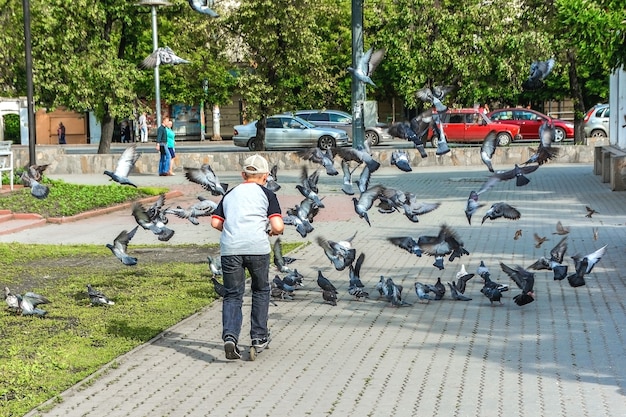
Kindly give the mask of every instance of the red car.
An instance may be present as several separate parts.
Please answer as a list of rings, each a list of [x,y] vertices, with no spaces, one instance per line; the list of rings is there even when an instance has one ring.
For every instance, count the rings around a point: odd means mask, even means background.
[[[492,122],[482,111],[472,108],[464,109],[449,109],[442,117],[442,123],[447,142],[472,143],[482,143],[487,135],[494,130],[497,136],[498,144],[504,147],[513,141],[521,140],[520,130],[519,126]],[[437,146],[438,137],[434,136],[430,139],[433,148]]]
[[[539,128],[545,121],[552,120],[554,124],[556,132],[555,137],[555,142],[559,142],[567,138],[574,138],[574,125],[572,122],[556,119],[534,110],[525,108],[505,108],[492,111],[488,115],[490,119],[497,123],[515,124],[520,127],[522,136],[524,140],[539,140]]]

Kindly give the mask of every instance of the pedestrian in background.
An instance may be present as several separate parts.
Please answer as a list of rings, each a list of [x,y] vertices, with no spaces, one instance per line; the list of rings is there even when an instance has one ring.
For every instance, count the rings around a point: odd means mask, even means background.
[[[224,351],[227,359],[241,359],[241,352],[238,342],[242,324],[242,307],[247,269],[251,277],[252,303],[250,333],[252,347],[258,353],[269,345],[270,337],[267,323],[270,297],[269,270],[270,260],[270,244],[268,236],[283,234],[284,226],[280,206],[276,195],[265,187],[269,173],[268,163],[262,156],[255,154],[244,160],[242,175],[243,182],[226,193],[211,217],[211,226],[221,232],[220,247],[222,269],[225,292],[222,309]]]
[[[167,136],[167,146],[170,157],[169,169],[168,174],[171,176],[175,175],[173,171],[174,167],[174,160],[176,156],[175,151],[175,133],[173,130],[173,122],[170,118],[167,128],[166,132]]]
[[[159,127],[157,131],[156,148],[160,153],[159,166],[158,171],[160,176],[165,176],[169,175],[170,154],[167,148],[167,129],[169,125],[170,118],[167,115],[162,117],[161,125]]]
[[[142,143],[146,143],[148,140],[148,132],[147,117],[145,112],[143,112],[139,117],[138,121],[140,133],[140,139]]]
[[[61,122],[59,122],[58,129],[57,128],[58,143],[61,144],[66,144],[66,129],[63,123]]]

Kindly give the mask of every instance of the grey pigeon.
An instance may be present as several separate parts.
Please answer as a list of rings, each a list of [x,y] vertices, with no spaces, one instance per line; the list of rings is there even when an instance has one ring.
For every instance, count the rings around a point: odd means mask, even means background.
[[[431,292],[433,292],[434,296],[435,296],[434,300],[441,300],[444,296],[446,291],[446,287],[443,284],[440,277],[438,277],[436,283],[433,285],[429,285],[429,288]]]
[[[493,204],[483,217],[481,224],[483,224],[486,219],[494,220],[501,217],[508,219],[514,220],[518,220],[521,216],[520,212],[514,207],[506,203],[502,202],[498,202]]]
[[[444,269],[443,256],[450,255],[448,259],[451,262],[458,257],[465,255],[469,255],[469,253],[464,247],[464,243],[461,241],[456,232],[443,223],[437,236],[420,236],[418,239],[418,244],[422,252],[435,257],[434,266],[441,270]]]
[[[291,269],[286,265],[296,260],[293,258],[283,256],[282,251],[281,239],[277,238],[273,245],[273,260],[274,264],[280,272],[286,273],[291,272]]]
[[[104,170],[104,174],[109,176],[111,180],[123,185],[129,185],[135,187],[137,186],[127,177],[141,155],[137,150],[136,144],[135,144],[126,148],[119,158],[114,172],[108,170]]]
[[[383,185],[375,185],[368,189],[360,195],[359,199],[352,198],[354,204],[355,212],[362,218],[371,226],[371,225],[367,211],[373,206],[374,201],[378,199],[384,189]]]
[[[90,285],[92,284],[87,284],[87,290],[88,296],[92,305],[96,306],[105,305],[113,305],[116,303],[107,297],[102,292],[95,289]]]
[[[523,186],[529,183],[530,181],[525,175],[533,172],[538,169],[539,165],[529,165],[520,167],[516,164],[514,168],[510,170],[497,172],[489,177],[478,192],[478,194],[481,194],[496,184],[501,181],[505,181],[513,179],[516,179],[516,186]]]
[[[408,152],[399,150],[393,150],[391,156],[390,164],[395,166],[404,172],[412,172],[412,166],[411,168]]]
[[[421,258],[423,252],[419,246],[418,241],[408,236],[402,237],[391,237],[387,239],[395,245]]]
[[[453,281],[447,283],[450,288],[451,292],[451,295],[454,300],[461,301],[469,301],[473,300],[471,298],[466,296],[458,290],[456,285],[457,285],[455,281]]]
[[[214,211],[217,208],[218,204],[208,199],[204,199],[192,205],[185,209],[178,205],[175,209],[169,208],[164,211],[165,214],[172,214],[180,218],[189,220],[193,225],[199,225],[198,217],[203,217],[210,216]]]
[[[443,113],[447,111],[447,107],[442,102],[443,98],[450,92],[455,88],[451,86],[435,86],[432,90],[427,86],[420,89],[416,92],[416,96],[422,101],[426,103],[431,103],[435,108],[438,113]]]
[[[350,163],[342,158],[341,163],[343,177],[342,190],[345,194],[350,195],[354,195],[355,193],[353,188],[352,179],[352,171],[350,167]]]
[[[295,185],[296,189],[305,197],[309,199],[319,208],[324,208],[324,205],[322,201],[318,195],[313,190],[309,188],[305,188],[305,185],[297,184]]]
[[[576,272],[567,276],[569,284],[573,287],[578,287],[586,284],[584,278],[585,275],[590,273],[595,265],[599,262],[606,252],[606,245],[584,257],[578,254],[571,256],[575,263],[575,268]]]
[[[226,290],[222,283],[219,282],[215,277],[216,276],[212,276],[211,279],[215,293],[221,298],[225,297],[226,293]]]
[[[491,280],[489,272],[488,272],[481,275],[484,281],[484,285],[482,289],[481,288],[481,293],[490,300],[490,305],[493,305],[494,302],[498,302],[500,306],[501,304],[502,292],[508,291],[508,286],[503,286],[500,284],[498,284]]]
[[[539,129],[539,136],[540,142],[536,151],[531,155],[527,161],[523,163],[525,165],[531,163],[536,163],[540,166],[551,159],[555,158],[558,154],[559,148],[552,148],[552,143],[555,141],[556,131],[552,118],[548,120],[543,122]]]
[[[294,291],[295,291],[295,286],[292,286],[286,283],[277,275],[276,274],[274,278],[272,281],[272,285],[284,291],[289,295],[292,296]]]
[[[475,191],[471,191],[466,204],[465,213],[467,219],[469,224],[471,225],[471,217],[475,214],[478,209],[484,206],[484,204],[479,203],[479,194]]]
[[[134,236],[137,230],[138,225],[129,232],[125,230],[121,231],[118,235],[114,240],[113,244],[107,243],[106,247],[110,249],[113,254],[125,265],[130,266],[137,264],[137,258],[131,256],[127,254],[127,248],[130,241]]]
[[[285,225],[293,225],[296,227],[296,231],[303,237],[306,237],[308,233],[312,232],[314,229],[308,217],[309,215],[309,210],[306,205],[302,204],[300,205],[296,205],[295,208],[287,209],[286,213],[283,217],[283,221]],[[311,201],[309,200],[305,198],[305,201]],[[311,206],[307,206],[310,208]]]
[[[305,189],[309,189],[316,193],[319,192],[318,188],[318,184],[320,173],[319,169],[316,169],[313,173],[309,175],[307,167],[302,164],[300,178],[300,183]]]
[[[364,193],[369,188],[369,184],[371,177],[371,172],[367,165],[365,166],[364,166],[357,182],[360,193]]]
[[[522,87],[527,90],[536,90],[540,88],[544,85],[543,81],[551,72],[555,64],[555,59],[551,58],[545,61],[535,61],[531,64],[530,69],[530,73],[527,79],[522,83]]]
[[[367,52],[366,51],[356,64],[356,68],[348,67],[348,71],[354,75],[360,82],[372,85],[372,86],[377,87],[370,78],[376,68],[380,63],[384,57],[385,53],[385,49],[379,49],[375,50],[372,46]]]
[[[387,278],[384,283],[383,288],[383,292],[387,299],[391,304],[391,305],[396,307],[407,306],[411,305],[402,299],[402,286],[398,285],[393,282],[392,278]]]
[[[322,274],[321,270],[318,270],[317,284],[323,291],[332,292],[336,294],[337,294],[337,290],[335,286],[331,283],[331,281]]]
[[[500,264],[502,269],[516,284],[523,292],[514,297],[514,300],[517,305],[522,306],[533,302],[535,295],[533,291],[534,283],[534,274],[519,266],[513,268],[501,263]]]
[[[221,256],[213,257],[209,255],[208,257],[207,255],[207,259],[209,266],[209,268],[214,277],[217,276],[222,276],[223,274],[221,262]]]
[[[41,181],[43,177],[43,172],[48,168],[49,164],[36,164],[32,165],[27,168],[29,177],[37,181]]]
[[[421,157],[424,158],[429,157],[425,150],[424,140],[427,136],[432,123],[432,111],[430,109],[415,117],[409,122],[400,122],[392,124],[389,128],[388,132],[390,135],[404,139],[413,143],[415,147],[419,152]]]
[[[170,47],[167,46],[163,47],[159,47],[141,62],[140,67],[144,69],[152,69],[158,66],[163,65],[171,65],[186,64],[190,63],[190,62],[176,55]]]
[[[18,297],[14,294],[12,294],[9,288],[5,286],[4,291],[4,298],[6,305],[7,303],[8,308],[15,311],[19,309],[19,302]]]
[[[278,166],[274,164],[270,171],[270,174],[268,175],[265,187],[269,190],[273,192],[277,192],[281,187],[278,183],[278,179],[277,174]]]
[[[567,236],[565,236],[550,250],[550,258],[541,257],[527,269],[540,270],[552,270],[554,274],[554,280],[563,280],[567,275],[568,266],[562,264],[565,253],[567,249]]]
[[[494,172],[491,158],[492,158],[495,152],[497,144],[497,136],[495,131],[490,131],[487,135],[483,141],[481,148],[480,154],[482,162],[485,164],[490,172]]]
[[[333,306],[337,306],[337,293],[332,291],[322,290],[322,294],[324,301],[325,301]]]
[[[442,122],[439,114],[433,114],[433,118],[432,127],[434,134],[432,135],[437,137],[436,149],[435,153],[437,156],[441,156],[451,151],[450,150],[447,144],[447,141]]]
[[[30,315],[43,316],[47,314],[47,311],[42,309],[37,308],[38,305],[51,303],[48,299],[43,296],[32,292],[28,292],[23,295],[16,294],[19,302],[19,307],[21,311],[22,315]]]
[[[428,302],[430,301],[430,297],[428,294],[429,290],[425,284],[419,282],[415,282],[414,287],[415,287],[415,291],[418,298],[418,301],[424,301]]]
[[[295,267],[294,269],[288,272],[283,278],[283,282],[287,283],[288,285],[292,286],[297,289],[303,286],[303,278],[304,278],[302,274],[301,275]]]
[[[29,187],[32,196],[38,199],[44,199],[48,196],[50,191],[48,186],[39,182],[30,175],[29,170],[25,170],[21,175],[21,181],[24,187]]]
[[[212,195],[216,196],[225,194],[228,188],[228,184],[221,183],[218,177],[209,164],[203,164],[200,168],[188,167],[184,167],[185,175],[188,180],[202,186],[205,190],[210,191]]]
[[[354,161],[358,163],[364,163],[372,174],[374,172],[380,167],[380,163],[372,158],[371,154],[365,150],[357,148],[351,147],[337,147],[333,149],[333,154],[338,156],[344,160],[349,161]]]
[[[161,193],[157,199],[153,203],[153,204],[146,209],[147,214],[150,219],[158,219],[165,224],[169,223],[164,209],[165,199],[165,194]]]
[[[132,213],[137,223],[141,227],[146,230],[150,230],[156,235],[160,241],[169,241],[176,231],[168,228],[163,222],[158,219],[151,219],[146,211],[140,203],[137,202],[132,205]]]
[[[215,18],[219,17],[219,14],[213,10],[209,6],[213,6],[213,0],[188,0],[189,4],[193,10],[199,13],[207,15],[210,17]]]
[[[464,264],[462,264],[461,269],[456,275],[456,285],[455,285],[457,289],[460,293],[464,294],[466,289],[466,285],[469,280],[474,277],[475,274],[467,272]]]
[[[354,265],[349,265],[349,282],[348,293],[353,296],[358,300],[369,297],[369,293],[364,290],[364,285],[360,278],[360,273],[363,262],[364,262],[365,254],[361,253],[357,259]]]
[[[297,154],[300,158],[322,165],[326,170],[327,175],[333,176],[338,175],[338,172],[334,166],[333,162],[334,158],[333,152],[329,149],[324,151],[318,147],[313,148],[309,148],[302,150],[298,151]]]
[[[317,242],[323,249],[325,254],[337,270],[340,271],[351,265],[354,261],[356,257],[356,249],[352,248],[352,241],[356,235],[356,233],[351,237],[344,240],[335,242],[335,241],[328,240],[320,236],[317,237]]]

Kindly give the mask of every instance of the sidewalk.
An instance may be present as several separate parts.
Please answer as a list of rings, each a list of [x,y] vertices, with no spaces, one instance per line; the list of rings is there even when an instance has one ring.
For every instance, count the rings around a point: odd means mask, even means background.
[[[483,167],[421,168],[405,174],[394,168],[380,168],[370,182],[414,192],[428,202],[441,202],[440,208],[413,223],[398,213],[382,214],[370,209],[371,228],[355,214],[351,200],[341,192],[341,177],[320,177],[320,193],[326,205],[313,224],[316,230],[304,239],[289,225],[282,240],[312,242],[289,255],[300,259],[292,265],[305,275],[304,288],[296,292],[295,300],[269,307],[273,344],[254,361],[225,361],[221,338],[221,302],[217,302],[122,357],[65,393],[45,412],[34,410],[27,416],[382,416],[577,416],[610,417],[626,415],[626,339],[624,289],[626,282],[624,193],[613,192],[595,176],[591,165],[547,165],[529,175],[530,185],[516,188],[512,181],[498,184],[480,196],[483,206],[468,225],[463,211],[470,191],[479,189],[488,173]],[[561,236],[551,235],[558,219],[571,228],[565,260],[573,273],[571,255],[578,252],[584,255],[607,244],[607,253],[588,276],[586,286],[572,289],[566,281],[553,281],[551,272],[535,271],[536,301],[520,308],[511,299],[520,292],[499,267],[499,263],[528,266],[553,247]],[[131,213],[114,213],[72,223],[43,226],[0,237],[0,242],[49,243],[104,243],[101,237],[129,224]],[[509,284],[512,290],[503,297],[503,306],[492,306],[480,292],[482,284],[478,276],[469,281],[466,294],[474,299],[468,302],[453,301],[447,292],[443,300],[418,303],[413,287],[414,282],[434,283],[439,276],[444,282],[453,280],[462,263],[472,273],[482,259],[491,270],[493,280]],[[417,257],[387,242],[386,237],[435,235],[443,222],[457,231],[471,255],[449,262],[442,272],[432,266],[433,257]],[[320,236],[339,241],[358,232],[352,244],[366,255],[361,275],[371,299],[357,302],[347,294],[348,271],[335,271],[314,238]],[[205,222],[195,226],[172,219],[176,234],[171,244],[217,242],[220,235]],[[175,177],[133,176],[139,186],[163,182],[185,194],[171,203],[188,203],[204,191],[178,173]],[[374,287],[382,274],[403,285],[405,300],[413,305],[396,309],[380,298]],[[278,172],[282,188],[278,193],[283,211],[303,199],[294,188],[300,172]],[[521,220],[479,221],[491,204],[503,200],[521,210]],[[318,269],[340,290],[337,307],[324,303],[316,283]],[[250,298],[245,298],[241,345],[248,345]],[[237,172],[218,173],[221,180],[233,186],[241,180]],[[70,176],[62,179],[84,183],[103,181],[101,176]],[[551,240],[535,249],[534,232]],[[585,204],[599,212],[586,219]],[[512,239],[517,229],[523,231],[521,239]],[[592,228],[597,227],[599,239],[594,242]]]

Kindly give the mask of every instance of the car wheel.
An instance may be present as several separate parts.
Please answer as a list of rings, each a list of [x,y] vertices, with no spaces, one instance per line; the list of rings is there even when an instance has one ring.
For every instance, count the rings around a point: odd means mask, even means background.
[[[248,147],[250,151],[257,151],[258,149],[258,144],[257,139],[255,136],[248,141]]]
[[[437,148],[437,145],[439,140],[438,136],[432,136],[431,139],[431,145],[433,148]]]
[[[606,132],[602,131],[603,130],[596,129],[591,132],[591,137],[598,138],[606,138],[607,136]]]
[[[555,131],[555,136],[554,141],[556,142],[560,142],[564,140],[566,136],[566,135],[565,131],[561,128],[556,128]]]
[[[369,130],[365,132],[365,139],[370,146],[375,146],[379,144],[380,140],[379,135],[374,131]]]
[[[497,144],[500,146],[508,146],[511,142],[511,137],[508,133],[504,132],[500,132],[497,136]]]
[[[320,149],[325,150],[332,148],[336,146],[336,143],[334,138],[330,136],[322,136],[318,141],[318,146]]]

